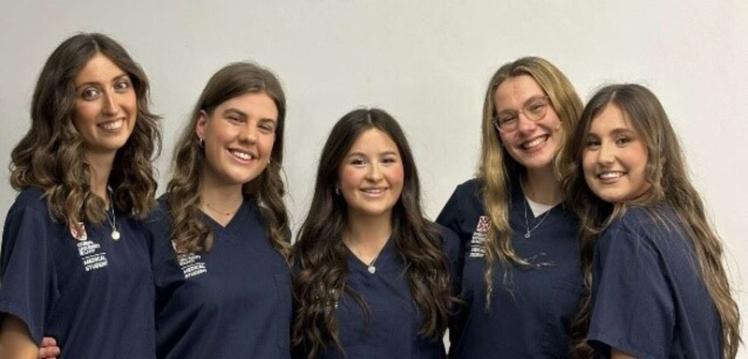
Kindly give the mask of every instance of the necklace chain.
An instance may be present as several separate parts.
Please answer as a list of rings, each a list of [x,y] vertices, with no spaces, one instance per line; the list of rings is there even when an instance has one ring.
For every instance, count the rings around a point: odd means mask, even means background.
[[[111,228],[111,232],[110,236],[114,241],[118,241],[120,239],[121,235],[117,228],[116,221],[116,217],[114,209],[113,196],[113,191],[111,187],[107,187],[107,191],[109,198],[109,207],[106,212],[106,217],[109,224]]]
[[[207,208],[220,215],[227,216],[229,216],[236,212],[236,210],[230,211],[223,211],[216,208],[209,203],[208,202],[204,202]]]
[[[531,232],[537,229],[544,221],[553,209],[553,208],[550,209],[543,214],[541,220],[531,228],[530,227],[528,218],[527,214],[528,210],[527,199],[525,199],[524,204],[524,210],[525,230],[524,238],[528,240],[531,236]]]

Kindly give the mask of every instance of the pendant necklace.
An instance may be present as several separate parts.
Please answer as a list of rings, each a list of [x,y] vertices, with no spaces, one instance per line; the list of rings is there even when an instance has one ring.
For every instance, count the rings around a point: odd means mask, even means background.
[[[109,207],[106,212],[107,220],[111,228],[111,235],[112,240],[117,241],[121,238],[121,235],[117,228],[116,222],[116,218],[114,210],[114,204],[112,200],[112,191],[111,187],[108,187],[109,201]]]
[[[553,209],[553,208],[550,209],[543,214],[541,219],[536,225],[531,228],[530,227],[527,214],[528,209],[527,200],[528,199],[525,199],[524,204],[524,210],[525,230],[524,238],[528,240],[531,236],[531,232],[539,227],[544,221],[549,214]]]

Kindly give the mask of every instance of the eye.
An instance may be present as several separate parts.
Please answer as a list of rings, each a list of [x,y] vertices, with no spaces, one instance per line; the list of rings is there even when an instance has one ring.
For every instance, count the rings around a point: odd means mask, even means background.
[[[590,149],[595,149],[599,147],[600,146],[600,142],[598,139],[594,138],[587,138],[585,142],[585,148]]]
[[[132,86],[130,79],[125,77],[115,83],[114,86],[115,91],[120,92],[125,92],[129,90]]]
[[[398,158],[395,156],[389,156],[385,157],[380,161],[384,164],[394,164],[398,162]]]
[[[534,114],[538,114],[542,113],[547,105],[546,103],[541,102],[537,102],[529,105],[528,108],[529,111]]]
[[[246,121],[243,117],[234,115],[233,114],[230,114],[225,116],[225,118],[229,121],[235,124],[242,124],[246,122]]]
[[[366,161],[362,158],[361,158],[356,157],[349,160],[349,164],[354,166],[357,167],[361,167],[366,165]]]
[[[499,116],[497,120],[500,126],[502,126],[510,124],[516,121],[517,120],[517,116],[513,115],[508,115],[504,116]]]
[[[263,121],[259,124],[258,128],[259,126],[260,131],[266,134],[271,134],[275,132],[275,124],[271,121]]]
[[[627,144],[631,142],[632,140],[630,137],[626,136],[620,136],[615,139],[615,144],[619,146],[622,146]]]
[[[80,94],[81,97],[85,100],[89,101],[98,98],[101,93],[99,89],[91,86],[92,87],[87,87],[82,90]]]

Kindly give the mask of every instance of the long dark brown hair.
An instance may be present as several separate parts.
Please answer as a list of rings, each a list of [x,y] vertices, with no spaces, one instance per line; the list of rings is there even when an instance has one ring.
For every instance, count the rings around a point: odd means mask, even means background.
[[[362,298],[346,285],[348,252],[343,241],[343,232],[346,226],[348,205],[343,197],[335,193],[339,169],[347,153],[361,134],[370,129],[377,129],[385,133],[395,142],[401,155],[404,171],[404,183],[402,193],[392,212],[393,239],[400,256],[406,265],[406,273],[413,298],[424,320],[418,333],[421,337],[440,340],[445,329],[452,300],[447,260],[442,248],[438,231],[434,224],[424,218],[420,202],[420,185],[412,153],[402,130],[395,120],[382,109],[359,109],[346,114],[334,126],[323,149],[317,173],[314,195],[308,215],[301,228],[294,249],[295,261],[298,266],[294,280],[294,289],[296,304],[296,315],[293,327],[293,345],[303,345],[310,359],[330,345],[342,350],[338,337],[336,317],[334,306],[343,293],[348,293],[360,304],[363,311],[368,314],[368,309]]]
[[[740,341],[738,306],[731,295],[730,285],[723,266],[723,250],[719,238],[707,219],[703,203],[698,193],[689,180],[685,159],[676,135],[662,106],[654,94],[645,87],[635,84],[618,84],[603,87],[591,99],[582,113],[580,123],[562,157],[564,176],[562,184],[568,202],[580,218],[580,229],[582,241],[582,264],[586,283],[591,283],[592,262],[595,240],[612,220],[621,216],[628,206],[638,206],[652,209],[663,203],[674,209],[693,247],[701,276],[718,312],[722,327],[723,354],[725,358],[735,358]],[[601,200],[590,190],[585,181],[582,164],[586,141],[592,121],[609,105],[618,106],[646,145],[648,157],[645,173],[647,182],[652,185],[644,195],[628,203],[609,204]],[[588,295],[584,300],[584,305],[573,324],[576,331],[585,332],[590,318],[591,299]],[[575,349],[585,351],[586,343],[578,341]]]
[[[137,112],[134,130],[123,147],[117,151],[108,184],[113,189],[112,204],[119,210],[140,218],[144,217],[155,204],[154,196],[157,187],[152,162],[161,150],[161,137],[158,121],[159,117],[149,112],[149,86],[147,77],[140,67],[118,43],[103,34],[93,33],[83,33],[68,38],[57,47],[47,60],[39,76],[34,92],[31,107],[31,128],[12,151],[10,168],[11,172],[10,183],[17,191],[32,186],[40,187],[45,194],[51,216],[72,226],[84,220],[93,223],[100,223],[104,220],[106,204],[104,200],[91,192],[90,183],[91,168],[84,158],[85,148],[84,140],[74,125],[76,92],[74,81],[76,76],[95,55],[100,54],[106,57],[127,74],[132,82],[137,99]]]
[[[290,252],[290,234],[288,215],[283,199],[285,188],[281,175],[283,155],[283,140],[286,109],[285,95],[277,78],[271,71],[255,64],[244,62],[237,62],[225,66],[212,76],[205,87],[192,112],[191,116],[175,146],[174,158],[172,166],[173,176],[167,187],[167,199],[173,222],[173,232],[171,238],[179,252],[197,252],[210,250],[213,238],[210,228],[200,220],[200,175],[205,165],[206,157],[195,131],[196,125],[202,111],[210,115],[221,104],[233,98],[249,93],[262,93],[268,95],[275,103],[278,113],[274,142],[269,163],[263,172],[256,178],[242,186],[243,194],[257,203],[261,214],[265,222],[271,244],[288,260]]]

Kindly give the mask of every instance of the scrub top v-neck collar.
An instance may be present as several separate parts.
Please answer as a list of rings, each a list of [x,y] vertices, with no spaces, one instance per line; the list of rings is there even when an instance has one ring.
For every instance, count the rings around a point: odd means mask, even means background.
[[[237,228],[239,225],[241,220],[249,218],[248,213],[251,206],[251,201],[244,199],[239,208],[233,216],[225,226],[222,225],[206,213],[201,211],[200,214],[205,223],[209,224],[215,233],[220,235],[216,237],[238,238]]]
[[[348,253],[348,259],[349,269],[364,272],[369,275],[375,275],[381,271],[391,269],[393,261],[396,257],[396,250],[393,237],[390,237],[380,252],[371,264],[364,263],[359,257],[355,255],[351,249],[346,246]],[[375,267],[375,272],[372,274],[369,270],[370,265]]]

